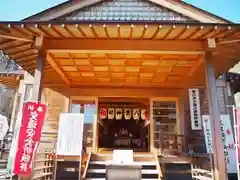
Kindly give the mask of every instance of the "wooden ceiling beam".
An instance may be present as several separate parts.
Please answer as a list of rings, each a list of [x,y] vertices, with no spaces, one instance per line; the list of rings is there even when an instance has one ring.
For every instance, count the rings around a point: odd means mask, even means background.
[[[186,85],[187,86],[189,85],[189,81],[192,80],[192,76],[193,78],[195,74],[200,67],[201,69],[202,64],[203,66],[204,60],[204,56],[200,56],[197,62],[192,67],[185,76],[182,81],[182,83]]]
[[[185,54],[185,52],[194,52],[198,54],[204,53],[204,46],[203,41],[198,41],[176,40],[160,40],[156,41],[148,40],[95,40],[73,39],[63,39],[65,40],[57,39],[47,39],[44,43],[44,49],[47,50],[59,50],[57,51],[67,50],[69,53],[69,50],[81,51],[85,50],[86,51],[93,50],[91,51],[102,50],[109,51],[113,50],[114,51],[118,50],[126,52],[133,51],[154,51],[159,53],[161,51],[175,52],[174,55],[178,51]]]
[[[71,82],[70,81],[64,73],[59,66],[55,61],[53,57],[48,53],[47,52],[47,57],[46,59],[48,62],[59,75],[65,83],[69,86],[71,85]]]
[[[190,70],[187,74],[186,76],[189,77],[193,76],[196,71],[204,62],[204,58],[202,55],[197,62]]]
[[[122,88],[98,87],[91,87],[81,86],[74,88],[68,88],[59,86],[57,87],[56,85],[55,90],[67,95],[72,96],[90,96],[109,97],[158,97],[173,97],[173,93],[177,97],[181,95],[181,92],[182,88],[174,88],[176,89],[170,88],[163,88],[159,90],[161,88],[149,88],[145,91],[141,88]]]

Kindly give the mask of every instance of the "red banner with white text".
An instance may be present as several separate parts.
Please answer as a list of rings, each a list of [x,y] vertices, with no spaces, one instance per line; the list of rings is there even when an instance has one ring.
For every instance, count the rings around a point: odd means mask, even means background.
[[[18,144],[18,148],[15,159],[14,166],[14,173],[17,175],[21,175],[28,176],[31,174],[32,168],[32,163],[34,158],[34,154],[35,154],[39,144],[42,131],[42,127],[44,119],[46,112],[46,105],[40,103],[32,102],[26,102],[23,106],[23,112],[20,130],[19,135]]]
[[[235,134],[236,133],[237,134],[237,138],[235,143],[239,145],[240,143],[240,134],[239,136],[240,128],[240,110],[238,107],[236,110],[236,124],[237,126]],[[238,161],[240,161],[240,148],[238,145]]]

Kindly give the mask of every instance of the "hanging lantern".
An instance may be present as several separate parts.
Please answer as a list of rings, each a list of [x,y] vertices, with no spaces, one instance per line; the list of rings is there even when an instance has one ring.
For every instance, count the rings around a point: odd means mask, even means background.
[[[114,119],[114,113],[115,115],[114,111],[114,108],[109,108],[108,111],[108,119]]]
[[[124,112],[124,116],[125,120],[130,120],[132,115],[131,113],[131,109],[125,109]]]
[[[140,110],[138,109],[133,109],[133,119],[135,120],[139,120],[140,118]]]
[[[145,120],[147,120],[148,122],[149,118],[149,111],[147,109],[145,112]]]
[[[121,120],[122,118],[122,109],[118,108],[117,107],[115,114],[115,116],[117,120]]]
[[[106,119],[107,117],[107,109],[105,108],[101,108],[99,112],[100,119]]]
[[[146,109],[142,109],[141,112],[141,119],[144,120],[149,120],[149,115],[147,110]]]

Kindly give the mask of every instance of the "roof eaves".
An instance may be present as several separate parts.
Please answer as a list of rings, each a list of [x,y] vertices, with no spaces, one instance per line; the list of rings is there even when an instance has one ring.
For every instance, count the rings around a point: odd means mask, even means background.
[[[234,27],[239,27],[240,25],[240,23],[224,23],[226,24],[220,23],[211,23],[193,22],[185,22],[161,21],[131,21],[133,20],[127,21],[106,21],[88,20],[80,20],[74,21],[76,20],[70,21],[63,20],[57,21],[55,19],[55,21],[48,22],[50,21],[39,21],[35,22],[31,21],[0,21],[0,24],[5,25],[24,25],[39,24],[39,25],[58,24],[121,24],[149,24],[170,25],[180,25],[199,26],[218,26],[225,27],[229,26]]]

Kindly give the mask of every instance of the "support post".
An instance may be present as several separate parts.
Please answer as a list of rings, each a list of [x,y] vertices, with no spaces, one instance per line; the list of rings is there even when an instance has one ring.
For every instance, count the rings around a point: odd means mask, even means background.
[[[42,90],[43,82],[43,76],[44,72],[43,74],[44,68],[44,53],[41,51],[39,51],[39,54],[37,58],[36,67],[34,75],[34,81],[32,95],[32,101],[40,101],[41,99]]]
[[[181,153],[183,152],[187,152],[188,148],[186,146],[186,134],[188,134],[184,131],[186,131],[186,124],[184,115],[185,111],[184,113],[185,100],[186,102],[185,96],[181,96],[178,100],[177,105],[178,109],[177,113],[179,118],[178,117],[179,131],[178,135],[183,135],[182,136],[182,137],[180,136],[180,141],[179,139],[181,146]]]
[[[13,105],[12,114],[11,118],[9,131],[12,133],[14,132],[15,124],[17,119],[17,115],[18,115],[20,108],[19,110],[20,96],[19,92],[20,82],[20,78],[17,79],[18,84],[17,82],[17,87],[15,91],[14,100]]]
[[[215,75],[213,63],[211,62],[212,58],[212,52],[208,51],[206,52],[205,61],[205,69],[206,85],[208,94],[209,110],[211,122],[211,129],[213,133],[212,134],[214,158],[214,180],[227,180],[226,161],[225,162],[224,148],[221,133],[220,114],[219,109],[217,92],[216,83],[216,77]]]

